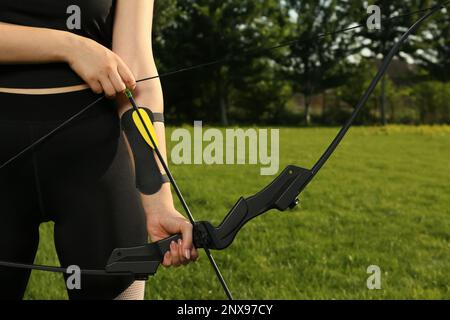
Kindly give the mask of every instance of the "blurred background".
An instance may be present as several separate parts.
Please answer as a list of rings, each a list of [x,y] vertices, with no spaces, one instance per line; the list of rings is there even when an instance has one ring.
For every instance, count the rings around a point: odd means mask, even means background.
[[[381,61],[401,35],[423,13],[418,11],[436,5],[438,1],[417,0],[383,1],[251,0],[212,1],[208,0],[166,0],[156,2],[155,56],[161,73],[226,57],[226,63],[176,75],[163,79],[168,117],[171,121],[192,123],[195,118],[216,124],[338,125],[347,117],[374,75]],[[360,124],[442,124],[450,122],[450,19],[446,10],[429,20],[398,54],[388,73],[358,120]],[[378,5],[381,10],[381,30],[370,30],[365,26],[369,16],[366,8],[370,5]],[[244,54],[250,50],[257,50],[288,42],[293,44],[275,50]],[[364,27],[321,37],[321,35],[357,25]]]

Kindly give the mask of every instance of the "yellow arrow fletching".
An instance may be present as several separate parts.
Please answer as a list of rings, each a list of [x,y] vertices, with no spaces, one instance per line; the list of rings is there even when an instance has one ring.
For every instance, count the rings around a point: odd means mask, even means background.
[[[132,115],[133,120],[135,124],[141,135],[149,146],[153,149],[155,149],[155,147],[152,142],[145,129],[144,124],[143,125],[139,116],[135,110]],[[156,144],[156,147],[158,147],[158,140],[157,138],[155,129],[151,120],[148,114],[145,110],[141,109],[139,109],[139,111],[141,115],[148,130],[152,136],[153,140]]]

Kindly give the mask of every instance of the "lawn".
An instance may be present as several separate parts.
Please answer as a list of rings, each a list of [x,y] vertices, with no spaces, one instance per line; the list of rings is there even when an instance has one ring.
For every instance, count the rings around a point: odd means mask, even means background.
[[[229,249],[214,254],[236,299],[450,299],[450,127],[413,127],[391,126],[386,128],[367,127],[353,128],[341,146],[316,178],[303,193],[301,206],[291,211],[281,213],[273,211],[255,219],[244,228]],[[172,165],[173,171],[196,218],[218,223],[240,196],[251,196],[274,178],[259,176],[259,166],[245,165],[214,166]],[[184,268],[159,270],[158,274],[148,282],[146,299],[223,299],[224,295],[206,258],[203,254],[199,262]],[[310,167],[328,144],[336,132],[336,128],[280,129],[281,167],[292,164]],[[63,299],[67,297],[61,275],[33,272],[25,299]],[[52,239],[52,224],[46,224],[41,227],[41,243],[36,262],[42,264],[57,264]],[[381,290],[368,290],[366,284],[369,274],[365,271],[369,265],[378,265],[381,269]]]

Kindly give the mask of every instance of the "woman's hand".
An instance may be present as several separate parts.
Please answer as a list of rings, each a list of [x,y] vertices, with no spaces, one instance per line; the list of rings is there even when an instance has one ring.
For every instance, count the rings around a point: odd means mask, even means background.
[[[193,247],[193,238],[192,240],[193,230],[192,224],[185,218],[172,206],[158,206],[158,208],[146,208],[147,216],[147,229],[152,241],[157,241],[178,233],[182,234],[183,240],[179,240],[179,242],[172,242],[170,249],[164,256],[163,265],[167,267],[172,266],[178,266],[187,264],[198,259],[198,251]]]
[[[90,87],[95,93],[99,94],[103,93],[109,98],[114,98],[116,94],[122,92],[127,88],[134,90],[136,86],[136,81],[132,72],[119,56],[107,48],[96,42],[90,39],[78,36],[74,36],[69,42],[70,44],[66,51],[65,56],[66,61],[69,65]]]

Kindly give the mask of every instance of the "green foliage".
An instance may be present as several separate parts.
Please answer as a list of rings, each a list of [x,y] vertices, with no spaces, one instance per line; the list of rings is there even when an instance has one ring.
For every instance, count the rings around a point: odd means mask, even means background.
[[[304,96],[305,122],[310,124],[310,99],[314,95],[343,84],[350,75],[349,71],[351,67],[346,59],[352,52],[351,45],[352,40],[349,34],[341,34],[318,38],[317,36],[325,33],[346,28],[351,23],[347,11],[350,7],[349,2],[345,1],[286,1],[286,7],[289,13],[286,17],[291,39],[298,40],[291,45],[287,54],[280,57],[277,61],[282,68],[285,78],[289,79],[295,92],[300,93]]]
[[[402,86],[393,82],[387,74],[386,79],[386,101],[388,102],[387,115],[389,123],[416,124],[441,124],[450,123],[450,83],[444,83],[436,81],[422,81],[413,83],[409,86]],[[327,107],[326,111],[318,121],[326,124],[343,123],[349,116],[357,102],[372,80],[376,72],[376,68],[372,62],[366,60],[360,64],[358,70],[349,80],[345,85],[337,89],[333,93],[336,97],[332,102],[332,104]],[[379,104],[380,86],[379,85],[356,121],[359,124],[372,123],[376,122],[379,117]]]
[[[417,127],[390,126],[386,127],[360,127],[352,129],[347,139],[311,185],[304,191],[300,208],[284,213],[272,212],[254,220],[247,225],[230,248],[214,254],[236,297],[242,299],[450,299],[450,190],[448,184],[450,173],[448,169],[450,127]],[[272,178],[259,176],[259,167],[249,166],[171,166],[198,220],[208,219],[217,224],[241,195],[252,195],[269,182]],[[146,299],[223,299],[224,295],[205,256],[203,254],[199,262],[184,268],[160,270],[148,283]],[[292,164],[311,166],[335,134],[336,128],[322,129],[310,128],[306,129],[281,129],[280,136],[282,166]],[[25,299],[66,299],[61,277],[34,271]],[[45,225],[41,230],[41,242],[37,263],[57,263],[53,245],[51,225]],[[367,267],[373,264],[380,266],[382,273],[382,290],[368,290],[366,286]]]
[[[168,0],[157,4],[155,15],[155,53],[161,73],[184,67],[219,60],[225,63],[187,72],[163,79],[167,118],[170,123],[188,123],[200,119],[207,123],[236,124],[259,124],[263,123],[297,125],[310,122],[311,113],[316,124],[340,124],[350,112],[376,72],[375,66],[394,44],[401,33],[417,19],[418,14],[409,16],[410,12],[430,7],[435,2],[427,0],[410,0],[399,2],[381,0],[373,2],[382,8],[382,30],[368,30],[364,28],[317,38],[321,34],[344,29],[356,23],[364,25],[367,18],[366,8],[369,2],[341,1],[323,1],[231,0],[227,1],[195,0]],[[392,123],[448,123],[447,90],[439,91],[433,88],[440,87],[447,88],[450,54],[448,8],[425,24],[401,49],[395,60],[396,69],[386,76],[385,88],[380,84],[358,121],[363,124],[378,123],[381,116]],[[320,107],[315,101],[320,95],[332,97]],[[259,50],[288,42],[292,45],[272,50]],[[405,70],[409,70],[408,77],[399,77]],[[432,82],[418,83],[432,80],[443,83]],[[304,99],[297,99],[300,94]]]
[[[162,71],[170,70],[179,66],[188,66],[219,59],[229,59],[226,64],[202,69],[195,72],[185,73],[164,82],[166,94],[166,105],[169,113],[177,120],[184,121],[198,119],[227,123],[228,112],[232,104],[236,108],[240,108],[238,96],[236,104],[231,100],[239,94],[236,88],[243,83],[254,83],[253,79],[262,78],[266,74],[272,77],[273,73],[269,64],[255,61],[261,57],[242,57],[242,53],[248,49],[265,45],[273,39],[278,38],[282,32],[282,26],[272,20],[278,20],[278,1],[261,0],[243,1],[177,0],[177,7],[178,12],[171,25],[163,29],[156,50],[162,65]],[[267,104],[259,107],[270,109],[277,104],[279,97],[267,94]],[[268,91],[276,92],[276,87],[270,87]]]
[[[434,81],[429,81],[427,82],[422,82],[412,87],[412,97],[418,107],[418,119],[420,123],[450,123],[450,83],[445,83]]]
[[[357,69],[348,80],[345,85],[336,89],[337,105],[328,107],[327,112],[323,115],[325,123],[330,123],[332,124],[339,120],[343,123],[348,118],[362,96],[369,86],[377,70],[376,66],[369,60],[363,60],[359,65]],[[372,123],[376,121],[378,112],[378,105],[379,101],[378,97],[380,93],[380,88],[379,85],[358,118],[356,123]],[[391,91],[392,86],[391,82],[388,82],[388,96]]]
[[[401,1],[378,0],[374,1],[370,1],[370,4],[379,6],[381,10],[382,20],[382,30],[370,30],[366,28],[360,29],[359,33],[369,45],[364,46],[370,48],[369,57],[385,56],[389,52],[393,45],[397,42],[399,34],[403,33],[407,27],[411,26],[417,19],[419,15],[408,15],[408,13],[432,7],[435,1],[425,0],[407,0]],[[397,57],[401,59],[407,54],[413,54],[416,50],[416,46],[419,45],[422,39],[418,37],[411,37],[408,43],[402,47]],[[364,17],[366,6],[363,6],[359,15]],[[361,6],[360,2],[353,2],[356,7]],[[398,17],[395,19],[390,19],[394,17]]]
[[[161,36],[162,31],[165,28],[170,27],[174,22],[176,18],[177,14],[177,10],[176,6],[177,0],[166,0],[162,1],[155,1],[154,16],[154,33],[153,31],[154,36],[157,40],[157,42],[162,42],[165,40]]]
[[[450,10],[448,8],[443,10],[441,15],[435,19],[430,21],[425,29],[421,32],[421,42],[416,47],[416,51],[414,56],[417,60],[419,65],[426,71],[431,79],[443,82],[450,82],[450,21],[449,14]]]

